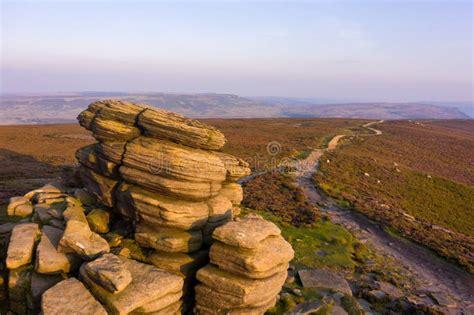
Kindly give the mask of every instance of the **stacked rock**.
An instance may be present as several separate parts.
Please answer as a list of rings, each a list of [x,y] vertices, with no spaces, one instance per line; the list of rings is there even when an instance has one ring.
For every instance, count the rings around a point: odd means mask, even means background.
[[[139,245],[153,250],[145,260],[157,267],[174,272],[185,278],[185,295],[191,294],[196,271],[207,263],[208,251],[205,246],[212,243],[212,233],[215,228],[231,220],[243,197],[241,186],[236,183],[239,178],[250,173],[247,163],[237,158],[219,151],[227,140],[219,130],[195,120],[188,119],[180,115],[143,105],[120,101],[99,101],[92,104],[77,117],[81,125],[90,131],[99,142],[78,150],[76,156],[82,167],[80,174],[86,190],[93,194],[102,204],[112,208],[114,212],[129,220],[135,228],[134,238]]]
[[[210,264],[200,269],[196,275],[200,283],[195,289],[196,293],[196,305],[195,310],[196,314],[263,314],[275,304],[279,292],[286,279],[289,262],[294,255],[291,245],[284,240],[277,226],[255,215],[249,215],[243,218],[226,224],[215,229],[213,236],[216,240],[210,248]]]

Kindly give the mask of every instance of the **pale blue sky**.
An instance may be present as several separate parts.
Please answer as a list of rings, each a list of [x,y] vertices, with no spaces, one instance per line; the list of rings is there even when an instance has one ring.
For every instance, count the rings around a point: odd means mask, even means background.
[[[473,2],[395,1],[261,1],[257,2],[229,1],[200,2],[196,1],[3,1],[2,5],[2,43],[1,58],[2,92],[120,91],[207,92],[234,93],[246,96],[269,95],[332,98],[374,101],[458,100],[468,101],[473,99]]]

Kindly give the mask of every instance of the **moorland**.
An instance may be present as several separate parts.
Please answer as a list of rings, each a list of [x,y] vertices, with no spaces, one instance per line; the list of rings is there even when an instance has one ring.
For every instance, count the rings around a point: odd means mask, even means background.
[[[223,150],[249,162],[255,176],[244,183],[243,212],[256,212],[279,225],[284,236],[295,249],[294,265],[298,266],[335,269],[358,283],[368,274],[377,274],[378,279],[392,283],[409,295],[417,287],[412,276],[395,261],[379,254],[343,226],[333,223],[317,204],[309,202],[293,174],[277,167],[283,162],[303,160],[315,149],[324,149],[335,135],[344,135],[336,150],[326,151],[320,161],[320,167],[314,178],[314,185],[336,200],[341,207],[357,211],[382,224],[387,231],[408,237],[472,271],[472,227],[473,181],[473,122],[464,120],[426,121],[386,121],[376,127],[383,132],[378,136],[363,126],[370,120],[344,119],[309,119],[282,119],[205,119],[206,123],[213,125],[223,131],[229,141]],[[0,205],[7,203],[9,197],[22,194],[56,178],[72,176],[75,163],[74,152],[80,147],[95,142],[88,131],[75,124],[54,124],[50,125],[32,125],[0,126]],[[289,288],[303,291],[303,298],[292,295],[278,302],[278,314],[317,294],[294,283]],[[350,314],[362,314],[354,298],[345,296]],[[376,304],[371,308],[384,312],[390,304]]]
[[[474,210],[474,123],[471,119],[458,121],[388,121],[376,126],[383,134],[374,137],[366,136],[347,138],[337,150],[325,153],[315,180],[326,193],[338,199],[342,206],[355,209],[373,219],[384,223],[394,231],[432,248],[440,254],[456,261],[472,271],[473,267],[474,221],[472,214]]]

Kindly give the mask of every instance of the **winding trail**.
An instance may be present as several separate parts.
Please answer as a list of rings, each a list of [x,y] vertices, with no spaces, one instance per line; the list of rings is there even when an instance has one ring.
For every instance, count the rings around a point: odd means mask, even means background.
[[[316,205],[331,218],[332,222],[342,225],[360,240],[367,243],[381,255],[393,257],[405,268],[413,274],[422,285],[418,289],[425,292],[428,296],[415,297],[421,302],[431,299],[426,297],[432,295],[437,297],[439,304],[443,306],[447,314],[474,314],[474,276],[441,258],[426,248],[416,244],[404,238],[394,236],[388,233],[378,224],[370,220],[366,217],[354,211],[342,209],[330,198],[324,195],[313,180],[313,176],[318,170],[321,157],[326,150],[316,149],[305,159],[298,162],[296,174],[296,181],[312,204]],[[344,135],[335,135],[328,144],[327,151],[335,150]],[[383,123],[383,120],[362,125],[373,133],[373,135],[381,135],[382,131],[372,127],[377,124]]]
[[[342,209],[330,198],[324,195],[316,185],[312,178],[318,170],[321,156],[325,152],[322,150],[314,150],[308,158],[303,161],[303,166],[296,174],[296,181],[312,204],[325,205],[320,209],[331,217],[332,222],[342,225],[353,233],[358,239],[368,242],[379,254],[392,256],[399,261],[400,265],[412,272],[423,285],[420,289],[425,290],[428,294],[433,293],[441,299],[440,304],[445,304],[447,313],[460,314],[474,314],[474,276],[441,258],[429,250],[404,238],[394,236],[388,233],[378,224],[371,221],[366,217],[354,211]],[[330,151],[336,149],[339,142],[345,135],[337,135],[330,141],[326,150]],[[383,121],[367,123],[364,127],[372,131],[376,135],[382,135],[381,131],[371,126],[382,123]]]

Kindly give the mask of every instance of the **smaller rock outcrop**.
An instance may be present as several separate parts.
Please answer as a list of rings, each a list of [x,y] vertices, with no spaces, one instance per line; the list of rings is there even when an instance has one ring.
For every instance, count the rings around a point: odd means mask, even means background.
[[[109,313],[116,314],[129,314],[133,312],[144,313],[159,312],[168,307],[179,302],[182,296],[183,291],[183,278],[166,271],[158,269],[153,266],[122,257],[108,255],[98,263],[92,262],[83,265],[80,270],[80,278],[92,292],[94,296],[104,304]],[[112,275],[120,275],[119,279]],[[120,290],[116,291],[118,285]],[[126,284],[130,279],[130,283]]]
[[[262,314],[274,305],[278,294],[287,276],[287,269],[290,261],[294,255],[293,249],[280,235],[280,231],[277,226],[255,215],[248,215],[247,217],[230,222],[215,229],[212,235],[215,240],[210,249],[210,264],[199,270],[197,274],[197,278],[200,284],[196,286],[196,302],[195,313],[200,314]]]

